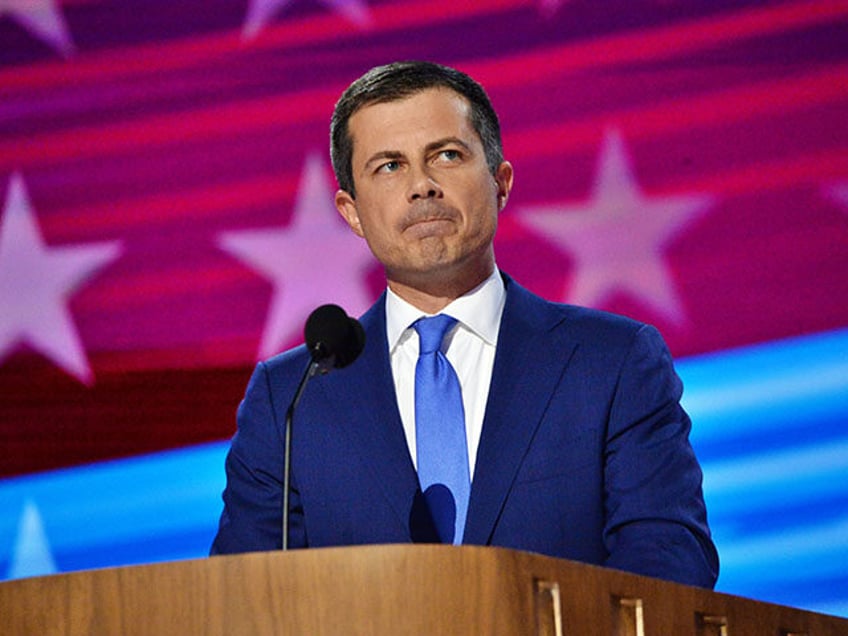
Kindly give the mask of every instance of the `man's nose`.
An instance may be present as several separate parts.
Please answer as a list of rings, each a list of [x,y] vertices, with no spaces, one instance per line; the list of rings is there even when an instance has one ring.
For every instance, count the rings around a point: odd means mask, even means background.
[[[440,198],[444,195],[439,184],[430,172],[425,167],[411,171],[408,198],[410,202],[420,199],[436,198]]]

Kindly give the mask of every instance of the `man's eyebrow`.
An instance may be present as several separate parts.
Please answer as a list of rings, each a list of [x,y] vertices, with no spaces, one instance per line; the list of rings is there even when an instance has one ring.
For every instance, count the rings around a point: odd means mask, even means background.
[[[368,159],[364,165],[364,169],[368,169],[373,163],[387,160],[395,160],[402,159],[403,155],[400,151],[384,150],[385,151],[380,151],[374,154]]]
[[[430,143],[425,146],[425,151],[429,153],[451,145],[458,145],[468,152],[472,152],[471,146],[458,137],[450,136],[435,141]]]

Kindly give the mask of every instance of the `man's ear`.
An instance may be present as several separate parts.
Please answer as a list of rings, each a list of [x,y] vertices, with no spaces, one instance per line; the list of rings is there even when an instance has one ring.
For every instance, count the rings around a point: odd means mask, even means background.
[[[335,205],[339,213],[354,232],[360,237],[364,237],[356,206],[355,200],[351,194],[344,190],[338,190],[335,195]]]
[[[498,188],[497,192],[498,210],[502,210],[506,205],[507,200],[513,184],[513,177],[514,173],[512,165],[507,161],[503,161],[498,167],[495,173],[494,177]]]

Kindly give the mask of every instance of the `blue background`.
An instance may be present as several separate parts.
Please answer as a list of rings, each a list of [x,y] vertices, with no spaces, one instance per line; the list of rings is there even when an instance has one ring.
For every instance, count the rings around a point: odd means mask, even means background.
[[[684,403],[694,422],[692,440],[702,464],[710,522],[721,558],[721,572],[717,589],[730,593],[848,617],[848,423],[848,329],[679,360],[677,367],[686,387]],[[50,472],[0,481],[0,571],[9,577],[205,556],[215,532],[224,480],[223,466],[227,441],[139,457]]]

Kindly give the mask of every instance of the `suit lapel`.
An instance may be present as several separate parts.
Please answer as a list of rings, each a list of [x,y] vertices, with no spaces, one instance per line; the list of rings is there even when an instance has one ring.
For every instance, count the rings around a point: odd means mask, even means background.
[[[351,366],[341,372],[331,373],[323,379],[324,400],[340,409],[337,421],[354,423],[344,427],[344,433],[349,437],[353,450],[369,468],[376,482],[404,527],[408,527],[410,506],[418,487],[418,480],[409,452],[398,410],[391,370],[386,332],[384,294],[361,319],[366,335],[366,343],[362,354]]]
[[[562,336],[562,330],[554,330],[565,318],[566,313],[563,308],[541,300],[506,277],[507,297],[500,329],[492,378],[473,479],[464,542],[487,545],[519,468],[545,412],[555,387],[559,383],[576,344]]]

